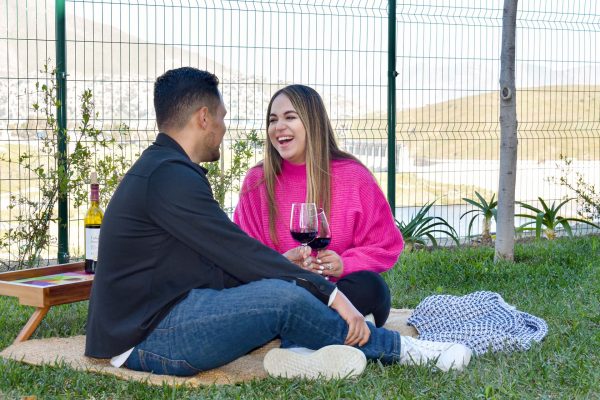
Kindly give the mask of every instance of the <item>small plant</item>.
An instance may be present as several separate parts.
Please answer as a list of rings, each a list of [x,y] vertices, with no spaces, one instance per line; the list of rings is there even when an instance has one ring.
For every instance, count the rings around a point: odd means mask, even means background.
[[[541,238],[542,227],[547,238],[551,240],[556,237],[556,229],[559,225],[562,226],[569,236],[573,235],[569,222],[579,222],[600,229],[600,226],[592,222],[578,218],[566,218],[558,215],[559,210],[572,199],[567,199],[561,202],[557,206],[554,201],[549,208],[546,202],[540,197],[538,197],[543,209],[538,208],[522,202],[515,202],[522,207],[535,213],[536,214],[516,214],[517,217],[527,218],[533,220],[523,224],[517,228],[517,231],[535,230],[536,238]],[[535,224],[535,228],[530,226]]]
[[[50,233],[50,224],[59,222],[56,213],[58,200],[67,192],[72,206],[78,207],[86,202],[88,193],[88,178],[92,170],[96,170],[102,183],[103,201],[107,202],[118,184],[118,178],[130,165],[123,155],[117,155],[105,150],[122,148],[113,136],[95,127],[99,115],[96,111],[91,90],[85,90],[80,98],[81,119],[73,132],[67,135],[67,150],[64,156],[64,164],[59,164],[58,136],[61,132],[56,116],[56,109],[64,106],[58,98],[55,71],[46,64],[40,72],[48,76],[46,83],[36,82],[35,88],[42,101],[32,104],[32,109],[42,117],[41,127],[35,132],[40,147],[35,151],[27,150],[19,154],[17,159],[10,155],[5,161],[15,165],[38,183],[38,187],[12,194],[8,208],[16,214],[16,223],[0,235],[0,248],[14,257],[11,263],[0,260],[0,265],[9,270],[40,265],[42,251],[57,240]],[[119,127],[119,133],[123,135],[128,133],[128,127],[122,123]]]
[[[244,175],[248,170],[256,148],[263,144],[259,138],[256,130],[252,130],[245,134],[243,138],[235,140],[231,148],[233,156],[230,167],[226,170],[219,160],[201,165],[208,170],[207,177],[211,185],[213,192],[215,198],[222,208],[225,209],[225,198],[227,193],[231,191],[238,191],[240,188],[240,182]]]
[[[495,199],[495,194],[493,194],[489,202],[485,200],[481,194],[475,191],[475,194],[479,200],[479,201],[467,198],[463,198],[464,201],[476,207],[476,209],[465,212],[460,217],[460,219],[470,214],[474,214],[471,218],[468,227],[468,236],[471,237],[472,226],[474,222],[479,216],[483,216],[483,225],[481,235],[482,242],[487,243],[491,243],[492,239],[490,231],[492,217],[495,221],[497,217],[497,207],[498,203]]]
[[[396,220],[396,225],[401,232],[405,243],[405,251],[409,252],[414,248],[426,246],[428,240],[434,247],[438,247],[438,243],[433,233],[440,233],[448,236],[459,246],[458,235],[454,228],[447,223],[443,218],[435,216],[426,216],[435,201],[423,205],[416,214],[411,219],[408,223]]]
[[[551,178],[550,180],[567,188],[576,194],[579,207],[577,212],[580,217],[592,220],[600,220],[600,193],[596,191],[596,187],[586,181],[581,173],[575,171],[575,176],[573,179],[572,164],[572,160],[561,154],[559,158],[563,161],[563,165],[556,165],[561,169],[561,174],[560,178]]]

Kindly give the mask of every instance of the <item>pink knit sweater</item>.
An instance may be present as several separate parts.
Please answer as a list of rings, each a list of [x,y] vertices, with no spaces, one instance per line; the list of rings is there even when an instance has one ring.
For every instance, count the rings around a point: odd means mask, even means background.
[[[390,207],[372,174],[363,166],[352,160],[336,160],[331,162],[331,214],[329,218],[332,240],[328,248],[338,253],[343,260],[344,270],[342,276],[362,270],[367,270],[379,273],[388,270],[394,266],[403,248],[404,243],[400,232],[395,225]],[[255,166],[247,173],[242,187],[240,199],[234,214],[234,221],[251,236],[281,253],[300,245],[291,236],[289,228],[291,206],[292,202],[304,202],[306,198],[306,165],[295,165],[284,160],[276,189],[275,196],[279,211],[276,227],[278,244],[272,242],[269,232],[269,217],[266,187],[263,182],[263,166]]]

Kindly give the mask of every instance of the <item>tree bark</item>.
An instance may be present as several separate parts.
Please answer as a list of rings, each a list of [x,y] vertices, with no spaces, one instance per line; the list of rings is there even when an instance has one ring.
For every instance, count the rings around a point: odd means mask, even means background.
[[[516,20],[518,0],[504,0],[500,82],[500,124],[501,130],[500,159],[497,224],[495,251],[495,262],[502,259],[514,261],[514,244],[515,240],[514,227],[515,192],[517,165],[517,151],[518,147],[517,128],[515,70],[515,52]]]

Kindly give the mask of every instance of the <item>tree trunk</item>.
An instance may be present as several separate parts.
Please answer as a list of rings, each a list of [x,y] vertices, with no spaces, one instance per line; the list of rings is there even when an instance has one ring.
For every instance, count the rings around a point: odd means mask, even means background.
[[[516,96],[515,73],[515,45],[517,8],[518,0],[505,0],[503,14],[500,86],[500,118],[501,134],[498,202],[497,227],[495,250],[495,262],[502,259],[514,261],[514,224],[515,192],[518,142],[517,134]]]

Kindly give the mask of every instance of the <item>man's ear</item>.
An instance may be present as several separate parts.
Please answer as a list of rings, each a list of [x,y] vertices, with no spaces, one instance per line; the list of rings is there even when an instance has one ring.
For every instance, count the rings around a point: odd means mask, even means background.
[[[207,128],[208,124],[209,112],[208,107],[205,106],[200,108],[195,112],[193,117],[195,122],[200,128],[205,129]]]

